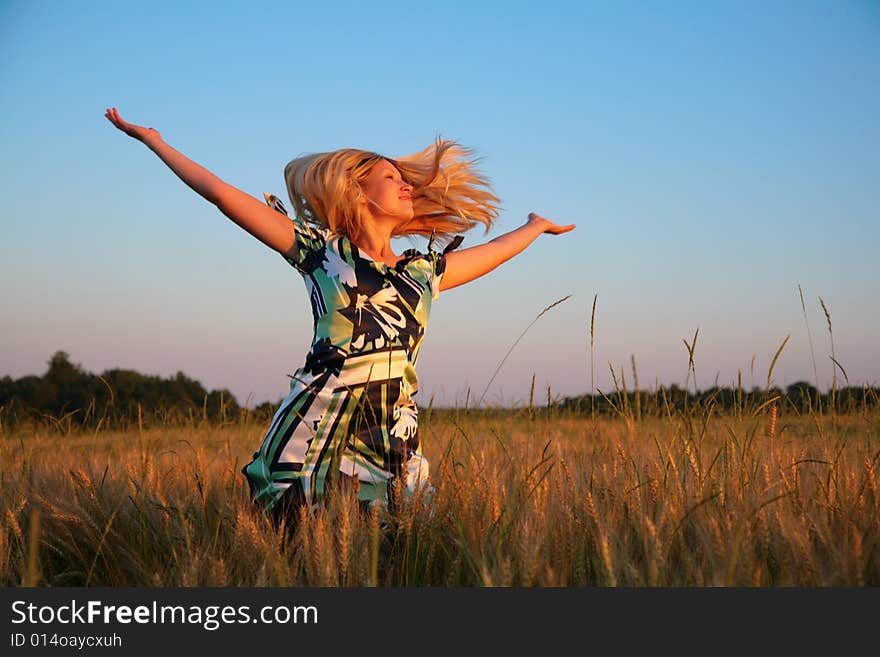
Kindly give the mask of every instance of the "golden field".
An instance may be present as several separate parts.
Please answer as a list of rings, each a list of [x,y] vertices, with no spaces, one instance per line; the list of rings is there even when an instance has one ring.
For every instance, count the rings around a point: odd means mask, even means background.
[[[740,413],[719,413],[709,404],[638,419],[634,414],[592,419],[541,408],[512,411],[428,411],[419,430],[436,488],[431,499],[404,497],[394,518],[383,509],[362,513],[348,491],[302,515],[292,531],[280,530],[251,509],[241,468],[259,443],[268,423],[251,419],[213,426],[205,422],[93,432],[4,429],[0,438],[0,582],[6,586],[679,586],[860,586],[880,584],[880,425],[875,408],[845,414],[778,412],[773,404]]]

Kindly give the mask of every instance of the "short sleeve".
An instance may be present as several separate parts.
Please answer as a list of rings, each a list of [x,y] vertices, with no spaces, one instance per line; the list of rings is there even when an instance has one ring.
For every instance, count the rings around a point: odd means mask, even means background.
[[[437,300],[440,293],[440,283],[446,268],[446,255],[460,245],[464,238],[458,234],[441,253],[433,249],[433,237],[429,244],[428,249],[429,257],[432,263],[432,277],[431,284],[432,300]]]
[[[291,265],[295,267],[304,274],[310,273],[314,268],[310,263],[315,260],[314,255],[321,251],[326,244],[328,235],[327,230],[308,223],[295,216],[290,218],[294,228],[297,251],[297,258],[291,258],[282,253],[281,256]],[[275,195],[264,192],[264,197],[268,205],[285,215],[289,216],[287,211],[281,200]]]
[[[446,257],[443,253],[431,250],[429,253],[429,257],[432,263],[431,294],[433,300],[438,300],[440,292],[440,285],[446,264]]]

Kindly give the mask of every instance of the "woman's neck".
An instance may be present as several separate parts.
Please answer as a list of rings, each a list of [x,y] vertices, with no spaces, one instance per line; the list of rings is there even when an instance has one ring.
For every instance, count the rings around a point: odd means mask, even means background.
[[[376,261],[381,261],[387,264],[394,264],[399,258],[393,251],[391,244],[391,226],[380,226],[373,226],[370,231],[362,231],[357,237],[356,246]]]

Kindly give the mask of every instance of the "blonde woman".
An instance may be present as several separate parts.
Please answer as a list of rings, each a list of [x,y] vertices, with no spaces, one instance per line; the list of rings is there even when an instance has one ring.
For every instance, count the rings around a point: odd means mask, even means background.
[[[355,148],[294,158],[283,171],[293,211],[291,218],[279,198],[265,193],[265,203],[231,186],[166,144],[156,130],[125,122],[113,107],[104,114],[115,126],[151,149],[176,175],[238,225],[279,254],[304,277],[314,319],[314,339],[303,366],[293,374],[289,393],[277,410],[253,460],[243,468],[254,502],[278,518],[320,499],[333,480],[355,483],[362,502],[388,502],[392,486],[402,486],[410,492],[428,484],[429,467],[419,445],[416,364],[432,304],[441,292],[477,279],[524,250],[542,233],[559,234],[573,230],[531,212],[525,224],[482,245],[456,251],[464,232],[481,223],[487,231],[497,217],[499,200],[475,169],[469,151],[450,141],[439,141],[415,155],[393,159]],[[411,248],[398,255],[392,250],[391,237],[417,234],[431,237],[425,253]],[[442,251],[435,250],[436,241],[446,244]]]

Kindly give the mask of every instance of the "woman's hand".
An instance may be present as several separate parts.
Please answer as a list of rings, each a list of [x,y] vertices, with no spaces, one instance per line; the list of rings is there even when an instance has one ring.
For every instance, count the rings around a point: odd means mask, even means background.
[[[528,220],[527,225],[539,225],[542,229],[541,233],[548,233],[556,235],[568,232],[574,229],[577,225],[573,224],[565,226],[561,226],[533,212],[528,214]]]
[[[119,129],[131,137],[140,141],[148,145],[150,141],[161,140],[161,135],[157,130],[126,122],[120,116],[116,108],[106,110],[105,117]]]
[[[561,226],[535,213],[530,213],[525,224],[484,244],[448,253],[445,257],[446,267],[440,282],[440,290],[446,290],[469,282],[491,271],[504,262],[523,251],[543,233],[558,234],[569,232],[575,228],[574,224]]]

